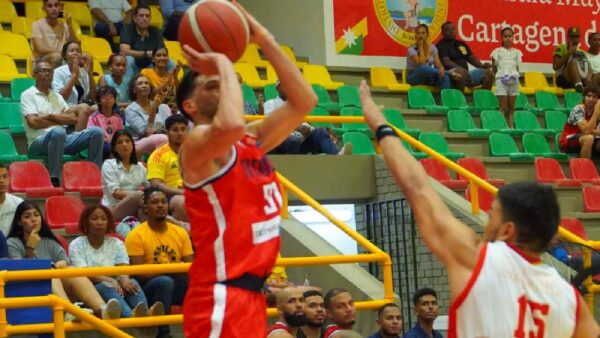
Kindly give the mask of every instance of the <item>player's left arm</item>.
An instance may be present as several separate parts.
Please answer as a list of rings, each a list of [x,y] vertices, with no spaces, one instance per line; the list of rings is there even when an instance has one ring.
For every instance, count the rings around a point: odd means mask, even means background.
[[[596,337],[600,338],[600,328],[596,321],[590,312],[586,304],[581,296],[577,296],[581,298],[579,299],[580,309],[579,320],[576,324],[575,332],[573,338],[589,338]]]
[[[251,30],[252,41],[259,45],[266,57],[270,61],[276,72],[287,97],[285,104],[272,112],[265,119],[248,124],[247,131],[253,134],[261,141],[263,150],[267,152],[277,146],[286,139],[293,130],[302,122],[304,118],[315,106],[317,102],[316,96],[295,65],[282,51],[272,34],[242,7],[236,2],[235,4],[244,12]]]

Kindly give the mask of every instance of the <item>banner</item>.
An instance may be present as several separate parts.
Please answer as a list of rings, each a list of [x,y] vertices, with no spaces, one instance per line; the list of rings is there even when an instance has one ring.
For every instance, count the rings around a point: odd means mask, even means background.
[[[600,0],[333,0],[335,50],[337,54],[343,54],[373,56],[406,56],[408,46],[414,44],[414,30],[419,23],[428,24],[430,40],[437,42],[441,37],[441,27],[444,22],[451,21],[455,24],[457,38],[466,42],[479,59],[489,60],[491,51],[501,45],[500,30],[506,26],[511,26],[515,32],[514,46],[524,53],[523,61],[533,63],[551,63],[554,46],[565,42],[567,27],[577,26],[582,31],[581,44],[582,48],[587,50],[586,37],[592,32],[596,32],[598,27],[596,18],[600,12]]]

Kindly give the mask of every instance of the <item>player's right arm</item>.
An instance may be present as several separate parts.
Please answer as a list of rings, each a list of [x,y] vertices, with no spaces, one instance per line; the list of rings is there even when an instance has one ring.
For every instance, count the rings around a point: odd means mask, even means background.
[[[600,326],[599,326],[590,312],[586,304],[581,296],[577,296],[580,297],[579,301],[580,307],[579,320],[576,324],[575,332],[573,338],[600,338]]]

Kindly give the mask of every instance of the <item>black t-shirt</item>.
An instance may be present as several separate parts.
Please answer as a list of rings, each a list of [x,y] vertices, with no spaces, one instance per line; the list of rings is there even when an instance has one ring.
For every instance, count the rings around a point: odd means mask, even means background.
[[[468,60],[473,53],[465,42],[455,39],[441,39],[436,46],[438,50],[438,54],[440,59],[444,57],[448,57],[452,61],[464,69],[468,69]]]
[[[139,51],[147,51],[152,52],[153,50],[165,47],[162,34],[159,29],[151,26],[148,29],[148,36],[143,37],[137,32],[134,22],[123,27],[121,31],[121,44],[128,44],[132,50]],[[135,58],[136,64],[139,68],[147,68],[152,62],[150,57]]]

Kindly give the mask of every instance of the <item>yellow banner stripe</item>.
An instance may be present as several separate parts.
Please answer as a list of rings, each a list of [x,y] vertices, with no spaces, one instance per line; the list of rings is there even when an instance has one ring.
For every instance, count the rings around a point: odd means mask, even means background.
[[[365,17],[359,22],[354,26],[351,29],[354,33],[356,37],[363,36],[363,38],[367,36],[368,34],[367,18]],[[342,35],[336,42],[336,53],[339,53],[344,49],[348,47]]]

